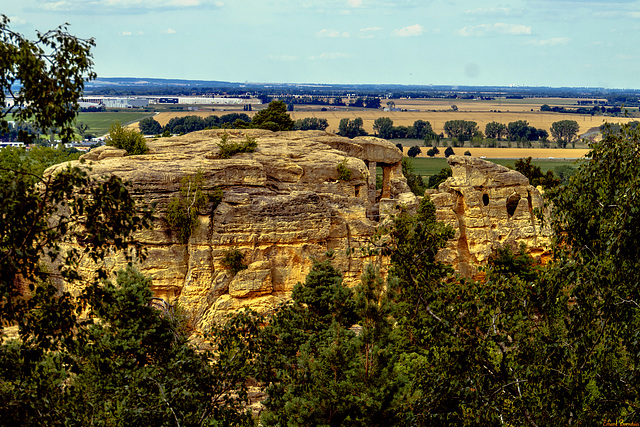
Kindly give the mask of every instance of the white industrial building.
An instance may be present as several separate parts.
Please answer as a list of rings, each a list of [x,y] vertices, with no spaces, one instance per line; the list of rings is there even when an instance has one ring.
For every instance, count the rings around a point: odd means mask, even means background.
[[[149,106],[149,99],[142,97],[84,97],[80,99],[80,105],[84,104],[88,104],[92,106],[99,105],[109,108],[143,108]]]

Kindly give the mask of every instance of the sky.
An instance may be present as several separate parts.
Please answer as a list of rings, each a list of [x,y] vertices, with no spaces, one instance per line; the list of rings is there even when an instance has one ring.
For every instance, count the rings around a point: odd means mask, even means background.
[[[94,69],[100,77],[121,77],[217,80],[230,82],[437,85],[589,87],[640,89],[640,0],[591,1],[587,0],[294,0],[0,0],[0,12],[10,18],[10,28],[32,39],[36,30],[45,31],[68,22],[70,33],[82,38],[95,38]]]

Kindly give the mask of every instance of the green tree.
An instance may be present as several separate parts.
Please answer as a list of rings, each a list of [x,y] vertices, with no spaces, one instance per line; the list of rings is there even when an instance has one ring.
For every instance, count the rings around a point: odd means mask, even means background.
[[[126,150],[129,155],[147,154],[148,150],[144,136],[135,130],[123,127],[119,122],[116,122],[111,125],[108,136],[105,141],[106,145]]]
[[[449,138],[457,138],[460,142],[463,147],[465,141],[469,141],[474,135],[478,130],[477,123],[472,121],[460,120],[451,120],[444,123],[444,130],[447,134]]]
[[[455,155],[455,153],[452,147],[447,147],[445,150],[444,154],[447,158],[452,155]]]
[[[420,154],[421,154],[421,150],[419,146],[413,146],[411,147],[410,147],[407,153],[408,156],[414,158]]]
[[[143,135],[157,135],[162,133],[162,127],[159,122],[152,117],[147,118],[143,119],[138,123],[140,131]]]
[[[323,118],[319,119],[314,117],[310,118],[297,119],[293,127],[293,130],[326,130],[329,125],[327,119]]]
[[[536,186],[541,186],[546,189],[552,188],[557,186],[560,184],[560,180],[554,175],[553,171],[548,171],[545,175],[539,166],[531,164],[532,157],[518,159],[515,163],[515,170],[521,173],[528,178],[531,185]]]
[[[504,136],[507,134],[507,126],[502,123],[493,121],[488,123],[485,127],[485,133],[488,139],[489,138],[500,140]]]
[[[262,380],[269,383],[265,404],[267,411],[260,420],[265,425],[334,425],[379,426],[397,424],[397,414],[391,408],[397,382],[386,343],[390,326],[384,286],[377,273],[370,266],[362,278],[362,284],[354,292],[343,285],[341,274],[329,261],[315,262],[304,284],[297,284],[292,294],[292,303],[277,311],[264,331],[261,359],[264,368]],[[356,321],[360,322],[361,330],[358,335],[350,328]]]
[[[438,148],[434,146],[435,147],[430,148],[426,153],[429,157],[433,157],[438,154],[439,154],[439,150]]]
[[[449,166],[441,169],[437,174],[430,176],[428,181],[427,188],[435,189],[443,182],[448,178],[452,176],[452,170]]]
[[[86,124],[82,122],[77,122],[75,126],[76,129],[82,140],[86,139],[85,138],[86,133],[89,128],[90,127]]]
[[[281,131],[292,130],[294,123],[287,111],[287,104],[283,101],[271,101],[266,109],[261,110],[254,115],[252,121],[252,126],[258,128],[267,129],[275,131]]]
[[[425,139],[432,139],[435,134],[429,121],[419,120],[415,120],[410,130],[410,138],[427,140]]]
[[[402,169],[403,175],[407,181],[407,184],[413,193],[418,196],[423,196],[426,188],[423,179],[420,175],[416,175],[411,160],[407,158],[402,158]]]
[[[66,25],[44,33],[37,33],[37,41],[31,41],[9,28],[10,20],[4,15],[0,15],[0,68],[2,72],[0,78],[0,131],[5,132],[9,130],[7,116],[11,114],[14,121],[34,123],[36,132],[57,127],[63,142],[73,140],[75,132],[73,122],[79,109],[78,101],[83,92],[85,80],[95,78],[96,74],[92,70],[93,63],[90,50],[95,44],[93,39],[83,40],[68,34]],[[26,142],[32,141],[38,135],[23,128],[19,138]],[[8,104],[8,96],[13,98],[13,106]],[[15,87],[19,87],[18,91],[14,92]]]
[[[569,144],[575,139],[579,131],[579,125],[576,121],[572,120],[561,120],[563,121],[554,122],[550,128],[551,134],[561,148],[565,148]]]
[[[392,138],[393,134],[393,122],[390,118],[386,117],[380,117],[374,121],[373,127],[374,131],[378,137],[386,139]]]
[[[346,118],[341,119],[339,123],[339,128],[338,135],[345,136],[349,138],[354,138],[358,136],[364,136],[368,134],[363,127],[363,122],[362,118],[358,117],[353,120]]]

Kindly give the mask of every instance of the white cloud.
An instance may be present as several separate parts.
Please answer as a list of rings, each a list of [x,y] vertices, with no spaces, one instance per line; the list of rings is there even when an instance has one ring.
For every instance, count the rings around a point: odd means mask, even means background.
[[[558,38],[554,38],[543,40],[539,40],[529,41],[527,44],[542,46],[546,46],[563,45],[568,43],[571,39],[567,37],[556,37]]]
[[[347,32],[341,32],[335,29],[331,28],[332,29],[324,29],[317,33],[318,38],[319,37],[326,37],[330,38],[349,37],[349,33]]]
[[[359,30],[359,37],[362,38],[372,38],[374,37],[374,33],[378,32],[382,30],[382,27],[366,27],[368,28],[363,28]]]
[[[195,8],[202,8],[211,7],[220,8],[224,6],[224,2],[217,0],[60,0],[56,1],[48,0],[39,0],[40,8],[49,11],[60,12],[83,13],[89,12],[94,13],[104,13],[143,12],[155,10]]]
[[[407,37],[418,36],[422,35],[425,31],[424,27],[418,24],[417,24],[410,26],[399,29],[394,30],[393,33],[394,35],[402,37]]]
[[[122,31],[122,32],[118,34],[125,37],[135,36],[139,36],[144,35],[144,33],[143,31],[139,31],[136,33],[129,31]]]
[[[316,56],[311,56],[310,59],[313,60],[332,60],[348,58],[350,55],[344,53],[338,52],[326,52]]]
[[[465,14],[469,15],[484,16],[521,16],[523,12],[519,9],[510,8],[504,7],[495,7],[491,8],[487,8],[471,9],[465,11]]]
[[[468,26],[456,31],[456,34],[465,37],[478,37],[498,35],[530,35],[532,31],[530,26],[515,24],[497,23],[495,24],[483,24],[475,26]]]
[[[162,32],[165,34],[176,34],[176,30],[175,30],[172,28],[168,28]]]
[[[347,0],[347,2],[348,6],[353,7],[358,7],[362,6],[362,0]]]

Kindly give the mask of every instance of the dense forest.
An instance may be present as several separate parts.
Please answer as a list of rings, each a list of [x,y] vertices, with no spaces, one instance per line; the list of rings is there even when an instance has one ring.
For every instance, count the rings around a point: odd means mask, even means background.
[[[305,281],[294,288],[291,300],[267,315],[241,311],[197,341],[189,340],[188,317],[179,307],[153,303],[149,279],[133,269],[134,259],[146,255],[132,234],[151,226],[153,211],[135,203],[126,184],[114,177],[95,180],[78,168],[67,168],[52,176],[43,176],[44,167],[65,159],[19,150],[1,151],[0,162],[0,425],[325,425],[329,426],[450,425],[598,425],[639,422],[640,294],[640,224],[640,131],[627,124],[616,128],[604,127],[602,140],[591,144],[591,151],[570,179],[544,193],[552,209],[548,220],[555,233],[552,258],[543,266],[522,248],[505,247],[495,252],[481,279],[462,278],[435,257],[455,231],[436,220],[434,206],[425,197],[415,213],[401,207],[370,242],[368,251],[380,261],[369,267],[356,288],[346,288],[329,252],[316,261]],[[91,77],[90,41],[78,39],[59,28],[32,42],[9,30],[6,19],[0,25],[10,72],[2,73],[3,87],[10,87],[27,70],[40,78],[22,82],[21,96],[30,106],[17,114],[40,127],[58,126],[62,136],[71,137],[77,102],[86,77]],[[102,261],[107,251],[122,251],[130,262],[130,267],[114,273]],[[264,410],[258,414],[248,410],[248,387],[256,385],[265,389]],[[78,270],[80,257],[90,257],[97,265],[93,281]],[[72,294],[56,286],[61,278],[83,290]],[[61,244],[72,241],[82,244],[82,251],[62,251]],[[38,48],[40,42],[55,47],[53,57]],[[6,129],[8,109],[1,110],[0,125]],[[388,273],[384,280],[378,266],[387,262]],[[64,78],[52,77],[52,69],[65,73]],[[64,102],[51,103],[60,92]],[[278,124],[266,115],[259,120]],[[60,67],[71,60],[77,67]]]

